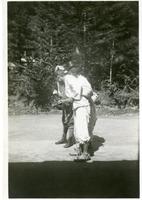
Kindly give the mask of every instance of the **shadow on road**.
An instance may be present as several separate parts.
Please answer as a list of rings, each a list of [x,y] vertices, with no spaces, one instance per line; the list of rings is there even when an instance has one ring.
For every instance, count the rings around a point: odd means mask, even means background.
[[[96,135],[92,135],[91,138],[88,151],[91,156],[94,156],[94,152],[98,151],[100,147],[104,145],[105,139],[102,137]]]
[[[139,165],[138,161],[114,161],[110,162],[98,161],[91,163],[80,163],[65,161],[46,161],[48,162],[36,163],[9,163],[9,198],[139,198]]]

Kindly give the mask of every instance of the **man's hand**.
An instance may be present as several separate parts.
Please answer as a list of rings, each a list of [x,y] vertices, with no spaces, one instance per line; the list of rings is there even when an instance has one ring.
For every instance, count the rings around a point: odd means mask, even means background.
[[[62,100],[58,100],[57,104],[60,105],[64,102]]]
[[[66,104],[74,102],[73,101],[73,99],[71,98],[64,98],[66,99],[62,99],[57,102],[60,104]]]

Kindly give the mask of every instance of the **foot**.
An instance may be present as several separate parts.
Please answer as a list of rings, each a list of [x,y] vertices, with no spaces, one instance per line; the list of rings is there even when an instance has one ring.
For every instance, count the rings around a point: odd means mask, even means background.
[[[66,140],[65,139],[61,139],[58,141],[54,143],[57,144],[62,144],[66,143]]]
[[[68,148],[74,145],[75,143],[75,141],[73,137],[71,137],[67,139],[67,142],[64,146],[64,148]]]
[[[79,162],[85,162],[91,159],[89,155],[90,154],[83,154],[79,156],[77,156],[74,160],[74,161]]]
[[[81,156],[75,156],[77,157],[73,160],[76,162],[85,162],[86,161],[83,155],[79,155]]]
[[[85,153],[84,156],[84,158],[86,161],[91,160],[90,155],[87,153]]]
[[[72,146],[73,146],[74,143],[66,143],[64,146],[64,148],[68,148]]]

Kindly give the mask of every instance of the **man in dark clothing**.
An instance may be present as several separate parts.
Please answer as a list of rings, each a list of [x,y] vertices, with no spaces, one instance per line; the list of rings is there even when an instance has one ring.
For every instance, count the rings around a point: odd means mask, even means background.
[[[55,143],[57,144],[61,144],[66,143],[64,147],[67,148],[73,145],[75,141],[74,142],[74,137],[73,130],[74,132],[73,116],[72,105],[70,102],[68,105],[64,103],[62,105],[62,118],[63,128],[63,132],[62,136],[60,140]]]
[[[75,143],[74,134],[74,124],[73,117],[72,102],[62,102],[61,109],[62,107],[62,117],[63,129],[63,133],[61,139],[54,144],[60,144],[67,143],[63,146],[66,148],[70,147],[71,146]],[[65,98],[65,91],[63,77],[65,76],[66,72],[63,66],[60,66],[58,65],[55,70],[55,72],[57,75],[57,93],[61,98]]]

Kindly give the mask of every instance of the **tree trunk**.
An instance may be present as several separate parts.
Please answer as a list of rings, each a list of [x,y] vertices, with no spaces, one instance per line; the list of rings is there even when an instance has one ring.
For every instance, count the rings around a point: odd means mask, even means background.
[[[114,51],[114,41],[113,39],[112,48],[112,49],[110,53],[111,53],[110,64],[110,84],[112,84],[112,74],[113,70],[112,69],[113,65]]]
[[[50,42],[50,53],[52,53],[53,45],[53,39],[51,35]]]

